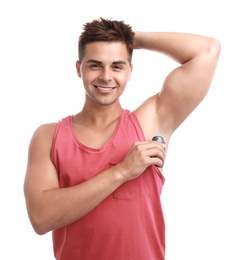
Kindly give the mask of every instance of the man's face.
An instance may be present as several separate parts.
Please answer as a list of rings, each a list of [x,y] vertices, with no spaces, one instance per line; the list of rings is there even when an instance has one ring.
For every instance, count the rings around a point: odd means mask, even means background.
[[[119,42],[94,42],[86,45],[85,49],[85,53],[81,63],[82,64],[76,63],[77,71],[78,75],[82,78],[84,86],[86,91],[87,97],[92,99],[92,101],[96,102],[101,105],[108,105],[113,103],[118,100],[120,96],[123,92],[129,79],[131,74],[132,68],[128,60],[128,53],[126,47],[123,43]]]

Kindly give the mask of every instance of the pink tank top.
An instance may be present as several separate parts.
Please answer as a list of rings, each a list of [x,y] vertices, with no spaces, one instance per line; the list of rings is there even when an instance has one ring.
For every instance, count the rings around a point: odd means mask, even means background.
[[[164,260],[165,248],[165,227],[160,198],[162,187],[164,183],[164,178],[156,166],[150,166],[140,177],[125,183],[117,189],[87,215],[75,222],[62,228],[53,231],[53,239],[54,253],[57,260],[63,260]],[[63,119],[58,123],[54,137],[52,149],[52,160],[58,172],[59,176],[60,187],[68,187],[83,182],[88,179],[122,161],[134,141],[141,141],[145,140],[143,132],[135,114],[127,110],[123,110],[115,130],[111,138],[99,149],[95,149],[87,147],[79,142],[74,132],[71,115]]]

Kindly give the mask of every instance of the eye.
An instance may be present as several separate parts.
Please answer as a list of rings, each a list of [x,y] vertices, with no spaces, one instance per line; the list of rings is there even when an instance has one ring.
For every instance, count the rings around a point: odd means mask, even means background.
[[[122,68],[122,66],[118,65],[113,65],[113,69],[116,70],[121,70]]]
[[[89,67],[93,69],[97,69],[102,67],[100,66],[102,65],[98,64],[93,63],[95,64],[90,64]]]

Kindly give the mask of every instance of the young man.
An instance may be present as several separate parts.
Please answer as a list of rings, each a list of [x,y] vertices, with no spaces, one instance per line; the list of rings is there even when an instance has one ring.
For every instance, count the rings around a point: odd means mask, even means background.
[[[192,34],[165,32],[133,32],[130,26],[121,21],[106,20],[101,18],[85,25],[79,40],[79,59],[76,63],[77,74],[82,79],[86,94],[84,106],[78,114],[66,117],[57,123],[46,124],[39,127],[33,135],[29,148],[29,154],[24,189],[29,217],[35,231],[40,235],[53,230],[54,252],[56,259],[67,260],[92,259],[129,259],[160,260],[165,259],[165,227],[160,198],[164,179],[161,173],[171,135],[204,98],[211,84],[220,53],[220,44],[216,39]],[[160,92],[150,97],[135,110],[131,112],[122,108],[119,99],[124,90],[132,72],[132,49],[143,49],[165,54],[181,64],[168,75],[161,87]],[[166,140],[164,144],[151,140],[156,135],[160,135]],[[139,85],[136,91],[141,91]],[[148,86],[144,85],[142,91]]]

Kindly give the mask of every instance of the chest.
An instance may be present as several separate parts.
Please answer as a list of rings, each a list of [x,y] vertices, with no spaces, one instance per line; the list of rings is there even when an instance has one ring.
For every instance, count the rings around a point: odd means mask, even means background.
[[[114,134],[116,127],[117,122],[112,122],[111,124],[99,126],[93,126],[81,124],[75,124],[73,125],[74,131],[74,133],[80,143],[88,147],[96,149],[99,149],[105,145],[111,138]]]

